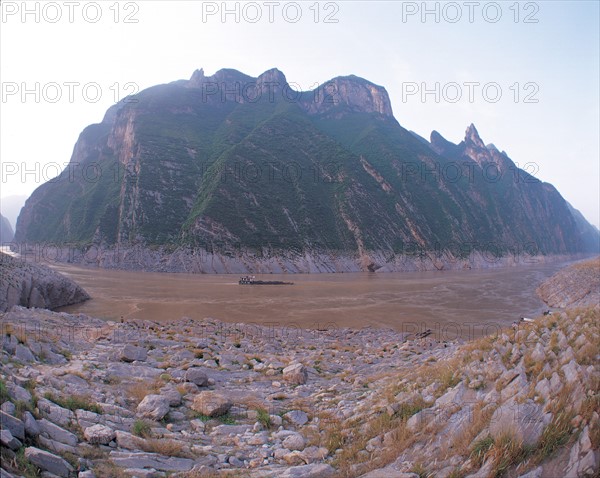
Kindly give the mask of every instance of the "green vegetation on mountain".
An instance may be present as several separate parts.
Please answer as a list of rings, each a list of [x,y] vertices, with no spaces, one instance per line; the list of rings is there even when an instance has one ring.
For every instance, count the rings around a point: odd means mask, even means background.
[[[454,256],[466,256],[475,249],[501,255],[519,247],[543,254],[587,252],[598,249],[598,231],[565,201],[555,189],[518,169],[505,153],[484,145],[473,125],[468,129],[465,140],[456,146],[434,132],[430,144],[401,127],[393,116],[386,89],[354,76],[336,78],[312,92],[293,92],[282,73],[273,69],[254,79],[233,70],[221,70],[209,78],[199,69],[190,80],[152,87],[111,108],[101,124],[86,127],[76,144],[69,169],[36,190],[22,212],[16,234],[16,241],[178,248],[186,247],[192,250],[241,251],[259,256],[265,252],[343,254],[362,257],[374,251],[397,256],[416,246],[423,251],[451,251]]]

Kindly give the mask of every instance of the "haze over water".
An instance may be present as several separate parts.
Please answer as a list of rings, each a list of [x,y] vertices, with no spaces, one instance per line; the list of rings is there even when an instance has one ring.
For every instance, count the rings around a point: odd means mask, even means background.
[[[438,339],[467,338],[495,332],[499,327],[506,327],[521,316],[535,317],[543,312],[544,304],[535,294],[536,286],[566,264],[562,262],[497,269],[480,270],[383,273],[265,275],[256,278],[293,281],[295,285],[261,286],[240,286],[236,275],[202,275],[155,273],[83,268],[55,263],[52,267],[70,277],[86,289],[93,299],[84,303],[61,308],[64,312],[81,313],[110,320],[135,319],[158,321],[176,320],[185,317],[199,320],[210,317],[225,321],[309,328],[330,329],[337,327],[390,327],[401,331],[414,332],[431,328]]]

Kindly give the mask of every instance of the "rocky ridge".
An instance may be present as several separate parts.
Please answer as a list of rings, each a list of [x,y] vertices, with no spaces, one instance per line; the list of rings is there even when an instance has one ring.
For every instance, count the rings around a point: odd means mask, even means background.
[[[2,476],[20,476],[39,469],[48,477],[164,477],[193,478],[205,476],[415,478],[423,476],[485,478],[492,476],[549,477],[592,477],[598,470],[600,435],[599,307],[549,315],[464,345],[425,334],[406,336],[389,330],[365,329],[308,330],[182,319],[165,325],[149,322],[121,323],[16,306],[2,316]]]
[[[13,305],[52,309],[84,301],[90,298],[86,291],[71,280],[64,276],[43,265],[24,261],[0,252],[0,312],[8,311]]]
[[[486,256],[497,262],[510,262],[513,256],[560,256],[598,251],[600,234],[551,186],[519,168],[505,153],[485,144],[473,124],[468,127],[463,141],[455,145],[433,132],[430,143],[405,130],[393,116],[386,89],[354,75],[336,77],[311,91],[295,91],[280,71],[273,68],[254,78],[232,69],[223,69],[208,77],[199,69],[189,79],[153,86],[110,108],[101,123],[88,126],[78,137],[68,169],[35,190],[20,213],[12,250],[53,246],[70,250],[55,260],[95,262],[97,266],[197,272],[317,272],[422,269],[489,266]],[[131,261],[110,259],[133,255],[136,250],[142,253]]]

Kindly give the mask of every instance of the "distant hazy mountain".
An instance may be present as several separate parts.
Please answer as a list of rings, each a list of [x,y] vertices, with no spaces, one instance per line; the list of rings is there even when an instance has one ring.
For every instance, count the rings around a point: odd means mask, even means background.
[[[5,217],[0,214],[0,244],[6,243],[12,241],[14,236],[14,232],[9,221]]]
[[[0,212],[4,217],[8,219],[13,229],[16,229],[16,224],[18,216],[28,197],[27,195],[13,195],[9,196],[0,198]]]
[[[544,254],[567,254],[597,250],[598,232],[573,210],[552,185],[541,182],[515,166],[512,160],[493,146],[486,147],[473,124],[467,130],[465,140],[456,146],[433,131],[430,142],[404,129],[394,118],[386,89],[356,76],[337,77],[312,92],[297,92],[290,88],[281,72],[273,68],[255,79],[235,70],[221,70],[209,78],[199,69],[187,80],[145,89],[131,102],[112,106],[101,123],[89,126],[80,134],[70,162],[88,173],[70,176],[65,171],[58,179],[40,186],[28,199],[16,230],[16,241],[92,244],[105,248],[139,246],[155,251],[191,250],[234,251],[246,258],[263,254],[331,257],[352,256],[364,268],[373,268],[372,256],[405,254],[408,248],[418,247],[422,251],[451,251],[454,255],[492,248],[501,255],[526,245]]]

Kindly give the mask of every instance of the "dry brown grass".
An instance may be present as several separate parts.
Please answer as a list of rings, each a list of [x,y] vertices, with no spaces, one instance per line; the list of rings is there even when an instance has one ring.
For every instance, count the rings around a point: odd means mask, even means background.
[[[188,446],[176,440],[166,439],[163,438],[159,439],[146,439],[140,443],[144,451],[151,453],[156,453],[165,456],[171,456],[187,458],[193,458],[193,457]]]
[[[131,384],[125,387],[126,395],[131,399],[137,404],[138,404],[143,400],[146,395],[150,394],[154,394],[158,392],[164,385],[164,381],[160,379],[151,380],[139,381]]]
[[[450,444],[451,454],[456,455],[454,454],[464,455],[468,454],[470,445],[473,441],[489,423],[495,409],[495,407],[489,407],[484,410],[485,405],[484,402],[480,401],[473,406],[470,412],[470,422],[467,428],[453,438]]]
[[[131,475],[125,472],[122,468],[118,467],[111,462],[107,460],[105,461],[101,461],[94,464],[93,470],[96,476],[104,478],[131,478]]]

